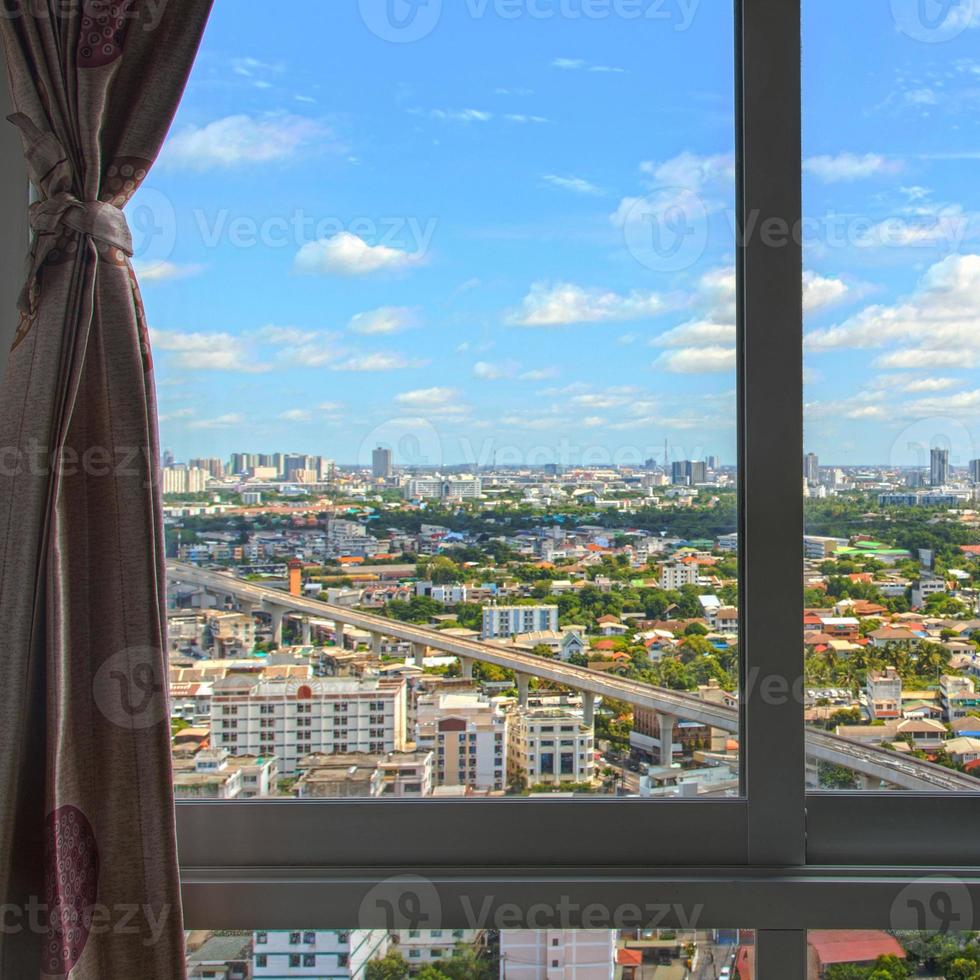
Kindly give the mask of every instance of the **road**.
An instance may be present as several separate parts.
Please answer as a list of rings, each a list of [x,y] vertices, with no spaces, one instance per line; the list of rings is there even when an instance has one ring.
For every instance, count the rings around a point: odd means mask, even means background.
[[[738,732],[739,716],[738,709],[700,699],[693,695],[661,688],[488,642],[459,638],[439,631],[332,604],[239,579],[231,572],[204,569],[182,563],[168,563],[167,579],[204,588],[220,595],[229,595],[265,608],[285,609],[297,615],[330,620],[466,659],[494,664],[522,675],[536,677],[606,699],[613,699],[729,732]],[[874,779],[882,779],[905,790],[978,793],[980,782],[972,776],[876,747],[868,746],[823,731],[807,728],[807,753],[819,760],[843,766]]]

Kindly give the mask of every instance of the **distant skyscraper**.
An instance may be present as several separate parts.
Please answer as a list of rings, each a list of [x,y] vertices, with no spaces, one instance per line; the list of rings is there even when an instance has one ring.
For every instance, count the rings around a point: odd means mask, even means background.
[[[930,456],[930,484],[935,487],[945,486],[949,481],[949,449],[932,448]]]
[[[707,467],[706,462],[685,460],[686,461],[675,461],[672,465],[672,483],[676,485],[694,485],[707,483]]]
[[[719,470],[720,464],[720,459],[716,456],[712,455],[707,457],[706,462],[708,470],[715,471]]]
[[[162,466],[165,468],[174,467],[175,459],[173,452],[169,449],[165,449],[162,456]]]
[[[813,453],[807,453],[804,459],[803,474],[808,483],[814,484],[819,483],[819,460],[817,455]]]
[[[969,472],[970,478],[973,483],[980,483],[980,459],[971,460],[969,464]]]
[[[387,479],[391,477],[393,472],[392,463],[392,455],[391,450],[379,447],[372,452],[372,474],[375,479]]]

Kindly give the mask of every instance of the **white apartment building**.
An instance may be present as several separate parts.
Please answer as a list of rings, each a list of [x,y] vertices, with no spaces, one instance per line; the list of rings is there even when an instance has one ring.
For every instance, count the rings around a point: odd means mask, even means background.
[[[358,752],[382,754],[405,750],[406,720],[406,683],[400,678],[354,677],[264,680],[238,675],[214,682],[211,709],[212,746],[238,755],[277,756],[282,775],[296,774],[299,759],[312,753],[337,753]]]
[[[479,790],[502,791],[506,788],[508,728],[509,719],[499,702],[473,693],[433,693],[419,697],[416,711],[415,740],[419,751],[432,750],[435,754],[435,781],[437,786],[464,786]]]
[[[423,929],[419,930],[400,930],[391,938],[397,944],[399,953],[414,971],[430,964],[438,968],[439,963],[449,959],[466,948],[481,945],[484,939],[483,930],[471,929]]]
[[[404,488],[403,493],[406,498],[412,500],[435,499],[444,501],[474,499],[480,497],[482,493],[482,481],[477,477],[444,478],[440,476],[436,476],[428,478],[416,478],[408,481]]]
[[[416,585],[416,595],[422,597],[428,597],[439,603],[453,605],[467,602],[468,591],[467,586],[460,584],[436,585],[429,581],[418,581]]]
[[[381,756],[359,753],[331,754],[315,753],[300,760],[297,765],[303,774],[293,787],[293,795],[303,799],[346,798],[418,798],[432,795],[434,784],[434,753],[430,750],[414,752],[394,752]]]
[[[616,934],[614,930],[585,930],[556,929],[552,930],[502,930],[500,934],[500,980],[613,980],[616,969]]]
[[[332,519],[327,522],[326,537],[326,551],[328,557],[350,556],[367,557],[383,553],[385,547],[382,542],[368,534],[364,527],[357,522],[341,519]]]
[[[849,543],[848,539],[822,536],[806,535],[804,539],[804,554],[807,559],[820,560],[832,556],[840,547],[846,547]]]
[[[191,760],[174,760],[174,775],[175,797],[185,799],[248,799],[275,796],[278,788],[278,768],[275,756],[232,756],[227,750],[212,749],[197,752]]]
[[[211,477],[207,469],[179,465],[162,468],[162,493],[169,494],[201,493],[206,490],[208,481]]]
[[[534,605],[504,606],[490,605],[483,608],[481,638],[485,639],[506,638],[517,635],[539,631],[558,631],[558,607],[553,605]]]
[[[280,980],[284,978],[307,978],[313,980],[348,978],[352,980],[364,980],[368,962],[385,957],[389,947],[389,934],[384,930],[358,930],[257,931],[253,933],[253,980]]]
[[[866,679],[866,690],[868,707],[872,720],[892,720],[901,718],[902,694],[902,680],[895,667],[889,666],[883,671],[869,670]]]
[[[700,566],[694,562],[678,562],[665,564],[661,567],[660,586],[666,590],[677,590],[686,585],[697,585],[700,574]]]
[[[941,577],[930,575],[923,575],[920,579],[912,583],[911,602],[913,608],[923,608],[929,596],[947,592],[947,582]]]
[[[559,784],[565,782],[587,783],[593,780],[595,773],[593,728],[584,726],[582,710],[548,707],[544,708],[519,708],[511,714],[510,735],[508,748],[512,767],[526,782],[528,787],[540,784]]]
[[[980,695],[976,694],[975,682],[971,678],[948,675],[942,675],[940,679],[940,694],[944,721],[949,722],[980,712]]]

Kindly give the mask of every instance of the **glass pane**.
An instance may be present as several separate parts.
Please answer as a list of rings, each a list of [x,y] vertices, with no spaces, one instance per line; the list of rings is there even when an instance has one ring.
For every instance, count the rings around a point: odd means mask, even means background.
[[[266,931],[232,933],[188,932],[188,980],[209,977],[231,980],[297,977],[347,977],[356,980],[399,980],[422,973],[427,980],[598,980],[691,977],[731,980],[754,980],[754,933],[746,930],[676,930],[656,929],[618,930],[597,929],[499,930],[481,928],[392,930],[370,929]]]
[[[156,353],[170,583],[170,649],[177,795],[183,799],[477,796],[558,792],[610,796],[730,796],[738,794],[738,631],[733,218],[733,12],[727,3],[638,21],[627,13],[553,17],[509,5],[445,9],[436,23],[377,20],[383,6],[306,3],[277,20],[257,6],[217,5],[178,119],[132,219],[144,231],[138,260]]]
[[[980,524],[975,505],[980,476],[976,347],[980,266],[976,132],[968,107],[975,101],[980,34],[971,3],[811,1],[804,4],[806,443],[803,477],[806,516],[805,579],[806,712],[810,735],[809,785],[836,789],[980,791],[980,692],[977,679]]]

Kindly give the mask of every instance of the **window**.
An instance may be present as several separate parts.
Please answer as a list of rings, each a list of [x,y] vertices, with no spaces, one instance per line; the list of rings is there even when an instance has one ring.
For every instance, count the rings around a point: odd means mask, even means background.
[[[664,747],[671,761],[675,755],[692,761],[717,755],[716,746],[695,743],[706,735],[689,730],[691,720],[659,710],[647,719],[632,711],[629,718],[603,716],[599,703],[597,717],[602,717],[602,731],[596,733],[597,764],[612,770],[610,783],[600,795],[605,799],[546,799],[527,790],[530,798],[491,800],[484,798],[448,799],[444,797],[420,802],[395,800],[375,804],[360,797],[353,803],[346,799],[217,803],[217,802],[182,802],[178,810],[188,923],[196,922],[225,929],[234,923],[220,922],[222,916],[247,915],[246,908],[272,909],[278,917],[277,926],[306,925],[310,919],[323,915],[325,907],[345,909],[351,923],[362,914],[362,902],[373,903],[372,888],[381,888],[378,907],[402,913],[398,900],[404,895],[428,897],[427,883],[442,903],[441,921],[463,923],[461,898],[491,893],[491,900],[500,903],[505,890],[509,896],[520,890],[517,915],[527,914],[527,909],[541,898],[553,907],[560,905],[564,896],[577,895],[594,902],[597,895],[610,899],[612,888],[630,901],[642,901],[642,888],[657,885],[657,874],[636,869],[674,866],[671,890],[693,900],[696,890],[713,925],[724,921],[724,911],[732,912],[737,900],[725,896],[738,891],[738,915],[755,915],[765,926],[758,935],[757,949],[761,976],[802,977],[807,964],[806,945],[801,934],[810,919],[819,919],[821,927],[842,928],[843,925],[896,930],[891,918],[892,904],[900,899],[903,890],[933,877],[930,872],[947,870],[932,895],[949,898],[949,869],[977,864],[975,835],[977,800],[968,792],[937,794],[930,788],[906,787],[918,790],[916,794],[836,793],[834,782],[822,781],[821,766],[812,771],[810,792],[806,793],[803,700],[793,695],[795,682],[803,680],[803,652],[800,644],[800,625],[807,627],[800,580],[800,542],[804,539],[799,464],[804,458],[798,407],[801,400],[802,330],[798,319],[801,295],[808,295],[808,334],[842,327],[845,321],[836,321],[831,306],[819,310],[812,304],[841,293],[841,285],[823,281],[837,279],[849,290],[853,281],[855,290],[871,278],[857,275],[863,268],[808,268],[805,281],[799,250],[791,240],[776,248],[765,238],[774,229],[765,223],[772,217],[794,224],[800,215],[798,145],[801,118],[796,98],[800,63],[799,16],[792,0],[744,0],[737,4],[738,30],[735,32],[739,53],[737,173],[739,201],[734,220],[744,234],[736,250],[739,291],[734,306],[737,314],[738,355],[733,361],[724,339],[730,338],[732,326],[709,319],[714,310],[697,310],[700,319],[670,329],[687,329],[680,337],[691,342],[683,347],[673,346],[677,334],[653,352],[665,374],[686,364],[684,358],[694,357],[695,367],[717,357],[716,364],[730,365],[733,379],[737,370],[738,396],[726,404],[728,417],[735,419],[740,444],[738,445],[738,485],[740,489],[733,526],[715,528],[728,547],[736,547],[739,575],[736,602],[739,682],[737,707],[721,705],[711,711],[713,720],[737,716],[739,765],[736,779],[712,795],[712,799],[686,799],[682,786],[661,806],[640,798],[640,777],[654,778],[658,773],[631,770],[629,757],[614,758],[615,736],[624,749],[634,731],[646,739],[645,745]],[[869,37],[875,44],[906,45],[899,92],[902,110],[928,113],[911,123],[895,123],[889,130],[895,139],[923,128],[935,136],[935,127],[947,120],[947,103],[937,95],[940,80],[957,98],[967,98],[951,81],[969,69],[959,66],[969,58],[962,46],[977,43],[968,18],[963,20],[964,3],[949,3],[937,18],[909,21],[904,12],[916,6],[897,2],[864,5],[857,14],[853,5],[811,5],[804,23],[804,53],[814,47],[812,60],[803,64],[819,64],[821,43],[841,45],[835,70],[820,69],[822,80],[834,78],[833,91],[825,93],[830,105],[823,110],[826,118],[834,111],[840,120],[841,138],[847,133],[852,148],[820,144],[820,139],[829,142],[828,129],[808,148],[807,186],[842,169],[865,181],[868,169],[885,178],[893,162],[886,152],[855,147],[858,135],[871,133],[856,110],[848,121],[855,104],[868,106],[859,98]],[[153,310],[155,323],[163,324],[158,347],[161,357],[160,382],[167,381],[167,360],[178,362],[179,369],[191,375],[190,358],[179,368],[180,357],[170,355],[186,354],[187,341],[174,335],[182,318],[178,316],[181,302],[195,302],[202,298],[204,283],[193,280],[192,272],[202,256],[191,251],[187,256],[168,255],[153,285],[154,275],[146,276],[148,306]],[[358,649],[356,624],[346,631],[341,612],[335,612],[336,620],[322,627],[304,616],[286,616],[284,624],[260,611],[260,643],[268,648],[283,628],[281,639],[301,641],[293,646],[303,646],[303,632],[309,627],[317,642],[307,644],[327,650],[321,674],[311,680],[314,729],[328,713],[319,701],[318,681],[325,676],[347,682],[343,673],[330,674],[330,670],[341,670],[347,650],[355,656],[371,653],[366,649]],[[561,73],[562,85],[579,85],[581,80],[617,74],[609,69],[621,67],[612,59],[576,58],[557,53],[567,45],[586,48],[586,38],[596,38],[608,29],[567,19],[559,23],[561,44],[549,40],[547,46],[557,64],[548,66]],[[638,88],[654,99],[663,93],[666,102],[644,104],[642,116],[630,119],[646,138],[665,129],[664,119],[678,110],[670,101],[689,88],[679,80],[703,80],[705,73],[690,59],[658,88],[640,73],[641,62],[630,62]],[[639,44],[648,59],[656,54],[656,45],[676,45],[702,36],[705,25],[718,17],[717,8],[703,8],[693,22],[676,31],[679,22],[656,23],[656,18],[649,18],[653,26],[645,35],[643,30],[632,30],[629,40],[617,39],[609,50],[624,53],[639,50],[628,45]],[[849,781],[855,756],[864,753],[852,743],[845,745],[810,730],[811,760],[845,771],[831,776],[841,783]],[[230,390],[204,385],[217,414],[182,417],[204,423],[194,429],[202,440],[219,438],[220,426],[238,426]],[[174,175],[167,176],[166,167],[160,167],[160,181],[171,181],[172,200],[182,207],[179,180],[186,180],[202,206],[221,202],[222,186],[235,178],[198,173],[194,182]],[[946,445],[933,444],[933,430],[918,444],[928,450],[929,483],[958,473],[965,483],[972,458],[945,456]],[[871,566],[873,576],[888,544],[844,529],[839,534],[821,533],[819,526],[807,525],[808,537],[846,537],[863,567]],[[700,483],[700,452],[670,462],[671,486],[676,500],[690,499],[691,486]],[[265,555],[267,539],[256,535],[249,543],[249,566],[272,565],[272,571],[258,574],[278,575],[285,585],[290,573],[288,562],[271,547],[269,557]],[[435,108],[414,121],[420,126],[436,122],[470,125],[471,139],[481,139],[479,108],[474,115],[461,109]],[[418,38],[418,49],[406,50],[390,40],[380,41],[374,59],[362,59],[360,63],[380,63],[382,51],[408,76],[429,38]],[[949,125],[947,134],[953,149],[926,151],[927,159],[916,160],[915,167],[951,166],[970,154],[957,140],[965,139],[963,131]],[[854,689],[885,715],[902,701],[890,691],[886,663],[883,677],[872,678],[872,690],[868,692],[867,677]],[[226,553],[232,543],[220,540],[196,540],[194,553],[182,556],[193,564],[245,563]],[[908,753],[903,751],[903,763],[893,772],[923,773],[927,760],[917,757],[917,751],[928,754],[934,747],[924,745],[929,726],[909,729]],[[692,563],[674,562],[665,570],[664,590],[690,596],[695,583],[686,579],[700,577],[700,566],[691,571]],[[363,372],[353,372],[354,359],[362,355],[362,336],[390,336],[362,331],[366,321],[358,321],[358,330],[351,331],[356,340],[345,336],[351,350],[331,351],[325,358],[337,353],[338,377]],[[429,477],[416,476],[412,490],[424,499],[435,499],[426,494],[463,495],[467,489],[476,489],[464,481],[444,479],[440,488],[426,483]],[[274,464],[251,459],[251,448],[242,446],[232,451],[238,456],[235,476],[252,471],[251,480],[262,481]],[[194,114],[194,84],[184,114],[174,132],[205,132],[215,114]],[[260,101],[277,83],[256,75],[260,67],[248,61],[233,72],[238,78],[253,79],[250,95]],[[408,865],[428,868],[451,868],[454,874],[432,872],[428,882],[415,882],[410,889],[400,880],[406,868],[406,841],[412,842]],[[241,365],[243,354],[232,344],[215,351],[213,338],[201,342],[213,345],[199,363]],[[917,580],[923,605],[943,610],[944,616],[952,609],[939,594],[932,579],[924,574]],[[188,519],[175,511],[193,509],[196,505],[208,506],[206,501],[195,501],[191,493],[170,490],[167,514],[180,522]],[[855,201],[850,188],[833,187],[833,178],[818,192],[825,197],[816,205],[817,214],[834,206],[834,201]],[[595,616],[597,632],[589,634],[588,646],[583,649],[618,652],[615,623],[603,624],[611,636],[599,639],[600,624]],[[418,557],[432,559],[430,567],[437,571],[440,531],[432,532],[431,540],[420,529],[417,539]],[[719,28],[709,52],[718,55],[714,63],[727,65],[734,46],[732,36]],[[278,338],[277,352],[318,327],[298,328],[299,334],[289,333],[287,343],[280,343],[286,335],[277,331],[246,337],[248,343],[270,343],[269,338]],[[238,710],[240,744],[260,730],[258,712]],[[348,704],[354,719],[362,723],[351,726],[351,751],[364,754],[355,732],[366,731],[361,702],[352,699]],[[853,623],[820,620],[819,627],[837,634],[831,637],[834,643],[854,643],[848,632]],[[330,36],[346,37],[345,32],[365,29],[355,13],[337,14],[336,31]],[[834,684],[814,687],[813,707],[835,708]],[[909,369],[900,366],[901,352],[890,347],[869,356],[889,359],[885,369],[903,374]],[[524,306],[522,299],[563,298],[541,292],[523,296],[515,307],[517,319],[537,316],[535,305]],[[307,459],[290,460],[291,481],[301,491],[306,484]],[[521,869],[542,867],[571,869],[559,885],[550,876],[518,873]],[[268,753],[281,767],[295,758],[291,742],[282,745],[282,752],[273,740]],[[252,105],[246,119],[279,118],[269,102]],[[219,49],[204,45],[201,64],[220,72]],[[374,448],[368,440],[372,471],[387,473],[392,461],[383,452],[374,460]],[[488,365],[473,382],[509,379],[490,379],[500,367],[488,353],[479,363]],[[704,638],[702,633],[684,634],[692,657],[713,656],[691,637]],[[865,401],[854,403],[851,422],[874,419]],[[731,93],[721,99],[721,108],[714,110],[723,125],[731,121]],[[818,124],[820,107],[814,104],[816,89],[807,89],[803,120],[813,111]],[[194,449],[201,461],[225,455],[225,450],[202,445]],[[509,635],[511,623],[494,623],[495,618],[503,618],[499,602],[488,625],[502,635]],[[262,389],[264,371],[239,372],[256,375],[254,405],[270,394]],[[182,412],[177,399],[163,401],[162,414],[177,420]],[[914,87],[905,85],[908,79],[915,79],[914,69],[937,84],[927,95],[927,84]],[[723,637],[731,625],[717,610],[711,630]],[[438,394],[407,399],[408,406],[431,408]],[[243,263],[257,281],[264,265],[248,254]],[[946,686],[945,696],[950,707],[963,702],[956,699],[970,692]],[[356,530],[342,525],[323,532],[364,540]],[[511,876],[505,887],[485,869],[506,867]],[[710,876],[712,867],[734,868],[722,885]],[[446,739],[449,753],[457,756],[445,769],[452,774],[459,768],[455,740]],[[425,668],[426,651],[408,649],[402,653]],[[453,424],[459,413],[430,412],[441,424]],[[827,463],[817,460],[804,464],[815,469],[819,488]],[[457,657],[456,668],[461,676],[472,666],[480,676],[484,670]],[[290,147],[295,151],[311,131],[300,126]],[[292,792],[299,776],[282,768],[278,770]],[[532,352],[537,341],[531,340],[513,355],[516,361]],[[975,880],[969,870],[958,872],[964,879],[964,889],[975,891]],[[605,303],[632,297],[622,287],[613,290]],[[285,182],[265,182],[264,189],[272,196],[281,192]],[[169,290],[173,283],[162,282],[178,273],[187,273],[178,290]],[[402,93],[410,108],[425,108],[416,100],[417,91]],[[923,282],[925,290],[944,284],[938,272]],[[326,183],[335,164],[331,159],[316,175]],[[578,190],[548,180],[546,184],[568,191],[586,194],[583,185],[575,181]],[[969,569],[942,559],[942,573],[957,569],[969,573]],[[914,356],[938,349],[905,343]],[[581,499],[595,494],[595,501],[584,506],[595,509],[598,503],[610,503],[591,489]],[[928,218],[922,200],[911,206],[917,218]],[[537,733],[526,734],[516,745],[535,746]],[[656,643],[669,637],[651,637],[651,663],[659,652]],[[925,456],[919,464],[898,464],[896,468],[926,470]],[[281,27],[264,23],[271,44]],[[907,504],[893,500],[875,506],[895,508],[894,514]],[[971,188],[965,188],[961,208],[965,212],[970,206]],[[221,32],[223,16],[229,16],[219,7],[215,14],[216,29]],[[495,21],[486,37],[511,28]],[[718,104],[717,91],[702,93],[704,102]],[[923,698],[922,717],[927,718],[934,699]],[[248,17],[243,13],[233,31],[246,30]],[[171,473],[171,488],[182,486],[184,477]],[[468,52],[466,45],[460,45],[454,56],[465,61]],[[540,653],[542,673],[547,673],[551,659]],[[807,448],[823,456],[830,451],[815,443]],[[611,130],[617,118],[603,101]],[[434,37],[453,37],[444,23]],[[597,833],[606,819],[616,833]],[[321,283],[297,283],[296,294]],[[870,115],[881,115],[882,103],[869,106]],[[910,302],[921,303],[914,286],[909,289]],[[532,24],[536,36],[552,24]],[[593,869],[613,869],[612,881]],[[768,975],[766,964],[780,963],[780,970]],[[830,442],[835,452],[849,448],[840,441]],[[304,409],[283,408],[281,413],[292,412],[295,420]],[[939,636],[940,645],[954,643],[954,636]],[[923,898],[923,909],[944,907]],[[876,206],[880,198],[870,195],[862,203]],[[241,115],[239,105],[228,105],[227,113]],[[528,417],[537,426],[549,423],[539,416]],[[290,966],[301,957],[284,951]],[[966,591],[970,586],[954,589],[947,584],[941,592]],[[946,359],[944,370],[963,371]],[[184,228],[189,211],[174,220]],[[899,275],[892,272],[886,277],[893,288]],[[680,394],[670,408],[685,408]],[[391,156],[397,157],[397,139],[390,142]],[[427,392],[428,388],[409,389],[403,395]],[[677,929],[677,909],[667,911]],[[941,676],[936,679],[939,701],[942,702]],[[510,768],[512,745],[504,739]],[[179,448],[182,456],[190,457],[190,445]],[[906,393],[929,397],[928,385],[922,391]],[[670,781],[670,770],[658,775],[662,781]],[[533,122],[510,120],[514,125],[531,126]],[[310,895],[315,895],[317,911],[311,911]],[[858,593],[856,578],[846,589]],[[375,807],[390,806],[380,818]],[[721,339],[721,343],[704,344],[705,338]],[[245,361],[251,368],[261,366],[261,361]],[[720,754],[729,755],[728,737]],[[924,377],[926,360],[915,375]],[[322,54],[322,32],[315,33]],[[955,386],[938,388],[939,391],[959,391]],[[809,678],[797,687],[810,690]],[[863,572],[845,572],[841,567],[841,578]],[[286,951],[296,933],[287,934]],[[602,584],[594,585],[599,595],[605,595]],[[936,154],[948,154],[950,159],[932,159]],[[534,763],[535,751],[528,751],[526,758]],[[865,559],[866,552],[877,550],[877,556]],[[201,316],[212,317],[203,303]],[[808,424],[819,414],[808,411]],[[379,474],[379,487],[390,477]],[[584,700],[573,710],[585,712]],[[918,501],[918,487],[908,488]],[[859,620],[858,635],[867,640]],[[187,487],[192,486],[188,460]],[[482,615],[474,630],[484,628]],[[569,181],[564,172],[551,175]],[[238,696],[232,690],[218,698]],[[613,646],[597,646],[612,638]],[[527,700],[537,688],[528,686]],[[950,36],[927,33],[946,30]],[[540,316],[549,316],[550,302]],[[581,392],[570,391],[565,394],[568,399]],[[175,464],[167,470],[185,472]],[[242,500],[242,506],[262,506]],[[330,88],[332,97],[343,87]],[[596,816],[607,807],[608,817]],[[652,105],[660,106],[655,120]],[[584,301],[598,298],[587,292]],[[577,34],[580,28],[589,26],[590,31]],[[817,200],[811,190],[806,201]],[[966,775],[945,765],[946,771]],[[411,603],[411,597],[392,601]],[[857,547],[884,544],[885,548]],[[549,590],[561,580],[550,580]],[[389,647],[400,638],[389,637]],[[244,703],[235,702],[234,707],[245,709]],[[193,468],[212,472],[206,465]],[[842,397],[843,387],[832,390]],[[573,291],[571,300],[583,299]],[[200,574],[199,581],[214,582]],[[349,56],[343,44],[340,55]],[[249,495],[267,491],[246,490]],[[955,504],[945,510],[962,510]],[[833,379],[843,385],[843,375]],[[181,385],[161,385],[161,390]],[[657,33],[662,26],[669,30],[663,34]],[[340,550],[351,550],[345,541]],[[701,727],[716,728],[710,721]],[[813,319],[817,312],[827,319]],[[859,140],[868,147],[870,138]],[[462,510],[473,504],[459,503]],[[198,573],[184,572],[189,579]],[[808,505],[808,520],[814,509]],[[895,637],[880,637],[890,643]],[[607,676],[617,676],[613,667]],[[289,867],[289,877],[280,870]],[[958,575],[947,581],[960,582]],[[784,874],[783,869],[792,869],[792,874]],[[907,185],[907,191],[921,185]],[[826,617],[829,620],[854,617]],[[616,663],[616,657],[602,663]],[[699,353],[692,355],[688,351],[695,348]],[[952,181],[941,186],[953,188]],[[279,786],[269,795],[278,795]],[[608,901],[609,910],[617,903]],[[515,683],[520,698],[521,686]],[[463,112],[464,118],[452,114]]]

